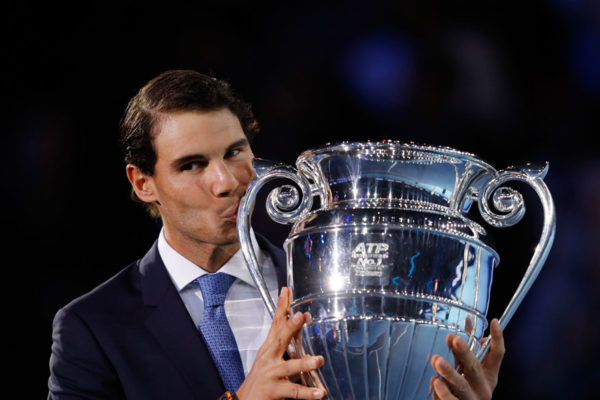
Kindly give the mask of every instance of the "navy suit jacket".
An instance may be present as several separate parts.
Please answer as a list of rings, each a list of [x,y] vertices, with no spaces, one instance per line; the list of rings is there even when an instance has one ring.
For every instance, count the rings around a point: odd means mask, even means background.
[[[196,328],[159,255],[156,242],[147,254],[89,293],[73,301],[57,312],[53,325],[53,342],[50,362],[49,399],[57,400],[70,399],[120,399],[167,400],[205,399],[214,400],[226,391],[200,332]],[[274,262],[280,288],[285,282],[285,257],[283,251],[256,234],[259,245],[270,253]]]

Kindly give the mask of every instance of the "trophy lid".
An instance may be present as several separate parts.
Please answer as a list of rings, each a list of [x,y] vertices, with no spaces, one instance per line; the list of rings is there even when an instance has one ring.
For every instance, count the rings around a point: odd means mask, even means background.
[[[302,152],[297,159],[297,163],[310,159],[325,155],[340,154],[345,154],[359,156],[372,159],[382,158],[383,159],[398,159],[403,160],[415,158],[434,161],[443,158],[454,158],[474,163],[484,169],[494,171],[496,170],[486,161],[472,153],[441,145],[430,145],[422,143],[417,143],[413,141],[408,142],[404,142],[397,140],[389,140],[385,139],[378,141],[344,141],[332,143],[330,142],[324,144]]]
[[[389,140],[370,142],[344,142],[323,145],[303,152],[297,159],[296,164],[301,173],[320,187],[329,206],[345,201],[398,200],[417,200],[426,205],[442,206],[466,215],[473,201],[484,186],[497,172],[491,165],[473,154],[444,146],[433,146]]]

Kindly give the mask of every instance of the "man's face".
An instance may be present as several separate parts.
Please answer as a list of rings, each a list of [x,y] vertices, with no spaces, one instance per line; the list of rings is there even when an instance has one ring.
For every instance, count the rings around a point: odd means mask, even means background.
[[[170,114],[159,122],[159,132],[154,139],[154,145],[157,156],[154,175],[149,178],[149,183],[156,198],[168,239],[172,245],[182,244],[187,245],[199,242],[217,245],[238,244],[236,225],[238,205],[255,173],[252,167],[253,154],[237,117],[228,108],[216,111],[204,112],[185,112]]]

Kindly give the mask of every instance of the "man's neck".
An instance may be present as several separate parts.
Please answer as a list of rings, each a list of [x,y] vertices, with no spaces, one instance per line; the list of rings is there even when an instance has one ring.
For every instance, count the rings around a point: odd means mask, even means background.
[[[239,242],[223,244],[217,244],[201,241],[187,237],[183,237],[171,234],[167,228],[164,231],[166,242],[181,255],[209,273],[217,272],[240,248]]]

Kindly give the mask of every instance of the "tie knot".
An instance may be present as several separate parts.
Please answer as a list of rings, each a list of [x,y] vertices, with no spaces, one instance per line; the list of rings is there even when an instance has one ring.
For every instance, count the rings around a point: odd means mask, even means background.
[[[202,292],[204,304],[204,307],[213,307],[221,305],[224,305],[225,300],[228,290],[236,278],[225,273],[217,273],[215,274],[206,274],[196,279],[196,283],[198,284]]]

